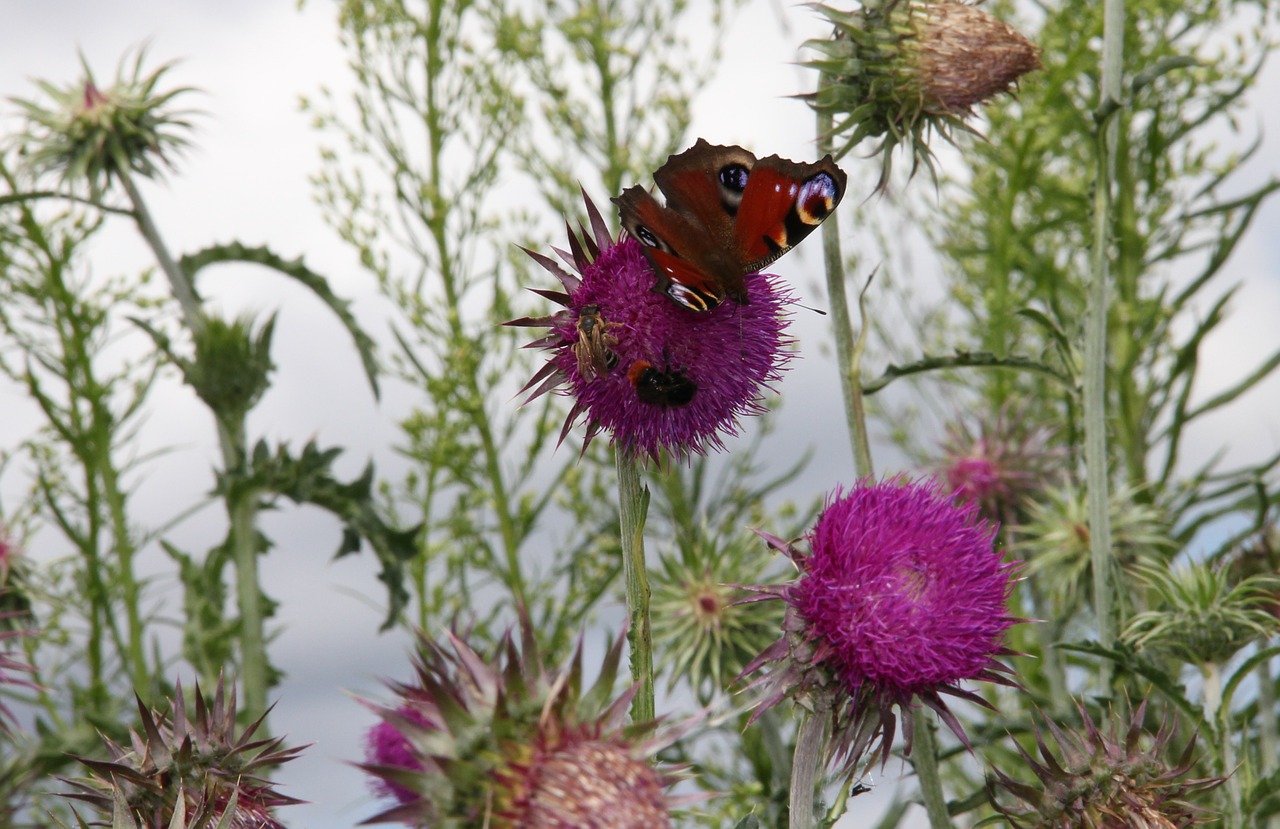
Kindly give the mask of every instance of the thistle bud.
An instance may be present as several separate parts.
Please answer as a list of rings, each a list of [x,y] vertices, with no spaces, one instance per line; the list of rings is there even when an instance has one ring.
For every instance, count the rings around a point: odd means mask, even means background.
[[[868,0],[857,10],[845,12],[821,4],[816,9],[835,26],[832,38],[805,43],[821,56],[805,64],[824,73],[818,91],[806,97],[817,111],[829,114],[836,125],[838,156],[848,152],[866,137],[879,137],[883,166],[879,189],[886,187],[890,172],[892,152],[899,143],[908,147],[913,159],[913,173],[922,161],[932,169],[932,156],[926,137],[931,129],[950,142],[952,129],[972,130],[964,122],[974,107],[1016,87],[1018,79],[1041,66],[1037,48],[1016,30],[973,5],[955,0]]]

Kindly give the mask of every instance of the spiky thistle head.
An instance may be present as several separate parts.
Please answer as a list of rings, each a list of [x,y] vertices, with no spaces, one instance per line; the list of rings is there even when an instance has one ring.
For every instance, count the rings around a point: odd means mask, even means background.
[[[564,308],[552,315],[514,320],[507,325],[545,327],[551,331],[527,346],[550,351],[548,360],[525,386],[532,399],[558,387],[573,400],[560,440],[580,418],[586,422],[586,442],[604,430],[616,448],[630,455],[656,457],[665,452],[679,458],[723,446],[723,437],[737,433],[739,417],[765,412],[761,397],[779,377],[792,356],[785,331],[790,319],[785,307],[793,300],[776,275],[754,273],[746,277],[747,304],[728,302],[706,312],[689,311],[654,289],[658,281],[638,242],[629,238],[615,242],[600,212],[584,194],[591,230],[582,227],[581,238],[569,227],[569,251],[554,249],[569,270],[550,257],[530,251],[529,255],[559,279],[563,292],[534,290]]]
[[[1069,483],[1044,490],[1029,506],[1023,522],[1016,528],[1026,560],[1027,577],[1036,581],[1061,614],[1070,616],[1088,599],[1081,586],[1091,583],[1091,540],[1085,491]],[[1166,557],[1175,544],[1170,537],[1168,516],[1156,505],[1141,502],[1135,489],[1115,489],[1110,494],[1110,520],[1112,543],[1118,565],[1127,570],[1144,560],[1156,560]]]
[[[978,502],[984,518],[1008,525],[1019,516],[1038,494],[1061,478],[1062,450],[1050,445],[1051,430],[1030,420],[1022,407],[1007,405],[979,417],[976,422],[958,417],[948,425],[936,469],[957,499]]]
[[[109,759],[74,758],[89,769],[91,776],[67,781],[74,788],[64,796],[88,803],[105,815],[111,815],[111,826],[143,829],[284,829],[274,817],[274,808],[301,802],[277,791],[274,784],[262,775],[268,770],[295,758],[302,748],[283,748],[283,738],[253,738],[266,713],[237,734],[235,690],[220,679],[212,701],[206,700],[198,684],[193,695],[194,711],[189,713],[180,682],[167,709],[150,709],[138,698],[140,729],[131,731],[127,747],[103,737]]]
[[[1022,766],[1035,776],[1035,781],[1018,780],[996,768],[987,789],[997,811],[1017,829],[1184,829],[1216,822],[1216,818],[1191,802],[1194,796],[1221,784],[1223,778],[1192,778],[1196,741],[1194,735],[1178,756],[1170,758],[1177,740],[1176,720],[1165,720],[1153,736],[1145,728],[1146,700],[1142,701],[1126,724],[1116,721],[1104,732],[1081,705],[1079,711],[1082,726],[1071,731],[1044,717],[1044,728],[1035,729],[1039,758],[1017,744]]]
[[[1158,596],[1158,606],[1133,617],[1121,638],[1138,649],[1150,649],[1201,665],[1209,663],[1223,664],[1249,643],[1264,641],[1280,632],[1280,620],[1271,612],[1280,584],[1280,578],[1273,574],[1251,576],[1236,582],[1227,568],[1200,562],[1175,568],[1140,565],[1135,572]]]
[[[621,657],[621,638],[609,649],[596,682],[584,691],[581,644],[566,669],[551,673],[543,666],[528,621],[524,622],[521,648],[508,635],[486,659],[451,632],[443,643],[420,637],[414,682],[390,685],[397,699],[391,704],[372,706],[382,719],[367,743],[366,762],[360,766],[374,778],[376,790],[399,801],[365,823],[388,822],[439,829],[485,826],[495,829],[549,829],[572,826],[587,829],[632,829],[671,826],[667,788],[675,779],[672,771],[660,772],[647,760],[678,735],[678,729],[659,730],[656,722],[626,725],[627,711],[636,686],[614,698],[613,689]]]
[[[173,64],[167,63],[149,73],[143,73],[146,48],[139,48],[130,67],[128,57],[122,59],[114,85],[101,89],[82,54],[83,79],[63,88],[42,80],[38,85],[50,103],[16,99],[28,122],[19,142],[34,173],[56,172],[66,184],[86,183],[94,199],[102,195],[114,180],[133,173],[149,178],[158,177],[165,167],[172,167],[173,155],[187,146],[191,112],[171,108],[173,101],[191,88],[181,87],[162,91],[157,88]]]
[[[978,517],[976,504],[958,502],[943,493],[937,480],[862,481],[849,490],[834,492],[807,538],[808,553],[773,536],[764,536],[770,545],[789,556],[801,573],[790,584],[756,588],[760,599],[779,598],[787,604],[782,637],[758,656],[746,671],[769,668],[749,686],[763,691],[756,714],[790,696],[803,705],[830,706],[832,721],[831,753],[847,774],[856,773],[868,752],[886,762],[901,718],[909,755],[913,706],[928,705],[967,744],[965,733],[943,698],[950,696],[987,706],[981,697],[960,687],[962,682],[975,680],[1014,685],[1000,657],[1011,653],[1004,645],[1005,631],[1019,620],[1008,615],[1007,606],[1016,566],[994,548],[995,527]]]
[[[883,166],[879,189],[888,184],[893,151],[901,144],[912,154],[913,172],[922,162],[932,171],[932,154],[927,141],[931,131],[950,141],[953,129],[970,130],[965,121],[976,106],[1001,93],[1012,91],[1020,77],[1041,66],[1036,48],[1016,30],[972,4],[956,0],[863,0],[859,8],[847,11],[820,4],[814,7],[835,28],[832,38],[806,42],[820,56],[805,64],[823,73],[817,92],[805,96],[814,108],[833,117],[839,156],[845,154],[866,138],[879,138]]]
[[[0,610],[0,738],[4,737],[11,729],[15,720],[14,712],[4,703],[3,693],[6,688],[23,688],[34,689],[39,686],[27,678],[35,669],[22,658],[12,653],[10,646],[19,637],[32,635],[35,631],[13,627],[17,620],[27,614],[23,611]],[[0,608],[4,608],[11,591],[0,583]]]
[[[715,694],[724,692],[750,661],[777,635],[783,610],[774,603],[744,602],[749,593],[739,585],[759,583],[769,578],[773,562],[761,555],[755,535],[725,537],[708,529],[698,533],[695,539],[662,557],[661,566],[650,575],[653,590],[652,625],[655,648],[672,689],[679,683],[687,683],[702,704],[707,704]]]

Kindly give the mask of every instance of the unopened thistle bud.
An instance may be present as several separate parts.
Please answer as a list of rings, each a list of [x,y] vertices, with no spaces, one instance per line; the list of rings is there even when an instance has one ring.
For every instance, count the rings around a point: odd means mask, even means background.
[[[818,91],[806,97],[818,111],[831,115],[836,131],[837,155],[844,155],[865,138],[879,137],[883,166],[879,188],[887,186],[894,147],[905,143],[913,157],[913,171],[922,162],[931,168],[932,155],[925,139],[930,128],[951,141],[951,129],[970,129],[964,122],[976,106],[1001,93],[1013,91],[1020,76],[1041,67],[1037,48],[1016,30],[973,5],[955,0],[865,0],[859,9],[845,12],[825,5],[816,6],[820,14],[835,26],[832,38],[806,42],[820,57],[805,64],[824,73]]]

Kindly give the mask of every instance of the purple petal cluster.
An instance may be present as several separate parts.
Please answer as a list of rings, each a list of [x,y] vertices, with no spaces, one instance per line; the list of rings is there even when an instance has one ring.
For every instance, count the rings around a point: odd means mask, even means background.
[[[380,721],[365,734],[365,756],[368,764],[389,769],[399,769],[410,772],[422,772],[425,766],[403,732],[391,720],[385,719]],[[370,784],[378,795],[394,799],[402,803],[407,803],[419,797],[418,793],[392,780],[382,777],[373,777]],[[415,705],[404,705],[395,710],[398,717],[425,728],[433,727],[427,717]]]
[[[788,601],[797,608],[821,654],[852,692],[867,682],[904,700],[910,696],[981,675],[1001,648],[1005,630],[1015,622],[1006,613],[1012,565],[993,549],[995,526],[977,518],[977,505],[957,503],[942,493],[937,482],[907,483],[889,481],[835,492],[809,536],[811,554],[804,559],[803,573],[789,592]]]
[[[863,481],[851,489],[834,491],[809,535],[807,553],[779,539],[766,536],[766,541],[792,558],[801,573],[791,584],[757,588],[761,598],[780,598],[788,604],[783,636],[748,666],[747,673],[768,665],[770,671],[751,684],[765,690],[758,712],[790,696],[820,695],[828,701],[833,723],[832,753],[844,759],[847,770],[854,771],[864,755],[878,746],[883,761],[887,758],[901,715],[904,733],[910,735],[912,708],[917,701],[935,710],[962,741],[967,738],[941,697],[947,694],[986,706],[982,698],[959,687],[967,679],[1012,684],[999,657],[1010,653],[1003,645],[1006,630],[1019,621],[1006,613],[1016,566],[993,547],[997,527],[979,517],[977,504],[958,502],[936,480],[914,481],[900,478],[881,482]]]
[[[616,243],[593,204],[586,202],[594,231],[580,240],[570,231],[571,252],[556,251],[577,275],[570,273],[549,257],[530,253],[561,280],[565,292],[538,292],[564,306],[564,310],[547,317],[517,320],[508,324],[548,326],[552,331],[530,345],[551,350],[550,359],[526,386],[535,397],[556,387],[574,399],[564,432],[576,422],[585,421],[587,442],[602,430],[609,433],[615,446],[631,453],[656,456],[665,451],[680,456],[723,447],[723,437],[738,433],[737,418],[762,413],[761,394],[775,382],[790,359],[787,306],[794,300],[778,277],[764,273],[746,276],[747,305],[727,301],[709,312],[693,312],[654,290],[656,278],[637,241],[628,238]],[[581,355],[584,317],[603,328],[594,359]]]

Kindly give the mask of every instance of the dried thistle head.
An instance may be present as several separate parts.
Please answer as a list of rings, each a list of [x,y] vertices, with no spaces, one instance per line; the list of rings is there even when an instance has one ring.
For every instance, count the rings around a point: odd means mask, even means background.
[[[90,777],[67,780],[74,788],[64,796],[90,804],[102,814],[111,816],[110,826],[145,829],[284,829],[272,816],[276,807],[300,802],[275,790],[274,784],[263,776],[267,771],[296,757],[303,748],[282,748],[283,738],[253,738],[266,713],[237,734],[235,692],[220,679],[212,701],[206,700],[197,684],[193,697],[194,710],[189,713],[180,683],[167,710],[150,709],[138,698],[140,729],[131,731],[127,747],[103,737],[109,759],[75,758],[90,770]]]
[[[817,92],[804,96],[817,111],[830,114],[836,130],[837,156],[845,154],[866,138],[879,138],[883,166],[879,189],[888,185],[893,149],[904,144],[913,158],[912,172],[922,163],[932,170],[932,154],[927,141],[931,131],[950,141],[953,129],[970,130],[965,121],[976,106],[1001,93],[1013,91],[1019,78],[1041,66],[1037,48],[1016,30],[972,4],[951,0],[863,0],[859,8],[847,12],[820,3],[815,9],[835,27],[831,38],[806,42],[820,56],[804,64],[823,73]]]
[[[1177,721],[1165,720],[1154,735],[1144,730],[1146,701],[1142,702],[1125,725],[1116,721],[1105,733],[1080,705],[1081,727],[1070,731],[1044,717],[1044,728],[1035,730],[1039,758],[1017,745],[1024,767],[1035,776],[1035,782],[1024,782],[995,769],[987,788],[995,808],[1015,829],[1185,829],[1217,820],[1191,801],[1196,795],[1222,784],[1223,778],[1190,778],[1196,760],[1194,735],[1178,757],[1169,758],[1177,739]]]

